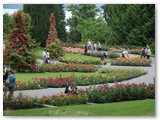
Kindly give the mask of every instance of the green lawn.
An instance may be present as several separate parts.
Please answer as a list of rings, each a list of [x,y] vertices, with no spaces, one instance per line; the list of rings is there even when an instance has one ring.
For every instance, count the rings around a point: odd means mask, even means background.
[[[46,78],[51,77],[55,78],[60,76],[60,73],[16,73],[16,81],[19,81],[23,83],[26,82],[30,80],[32,80],[32,78],[41,77]],[[62,77],[69,76],[70,76],[74,73],[73,72],[63,72],[61,73]],[[89,75],[94,73],[81,73],[75,72],[74,74],[77,76],[85,75]]]
[[[66,106],[54,108],[42,108],[23,110],[7,110],[3,112],[4,114],[4,116],[155,116],[155,100],[153,99],[149,99],[145,100],[131,101],[124,102],[110,103],[104,104],[86,105],[82,105]]]

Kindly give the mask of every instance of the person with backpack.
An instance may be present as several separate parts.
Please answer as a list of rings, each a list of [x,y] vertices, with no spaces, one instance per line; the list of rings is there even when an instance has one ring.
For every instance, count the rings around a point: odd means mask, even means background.
[[[9,74],[7,81],[8,79],[8,87],[9,91],[8,100],[11,100],[13,98],[14,90],[15,86],[16,88],[16,82],[15,71],[12,70],[10,76]]]
[[[101,64],[104,65],[104,59],[108,57],[107,56],[105,52],[103,51],[101,54]]]

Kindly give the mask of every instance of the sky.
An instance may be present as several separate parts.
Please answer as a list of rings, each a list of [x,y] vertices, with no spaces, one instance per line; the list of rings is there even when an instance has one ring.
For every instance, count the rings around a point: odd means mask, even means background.
[[[10,15],[11,15],[16,11],[20,9],[24,10],[23,9],[23,4],[3,4],[3,14],[8,13]],[[71,17],[71,12],[70,12],[65,9],[65,20],[66,20]],[[69,26],[66,26],[66,30],[69,31]],[[65,7],[69,5],[70,4],[66,4]]]

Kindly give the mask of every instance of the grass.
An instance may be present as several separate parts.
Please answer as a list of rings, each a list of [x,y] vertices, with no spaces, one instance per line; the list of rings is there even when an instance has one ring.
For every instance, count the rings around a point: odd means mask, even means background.
[[[32,80],[32,78],[41,77],[42,77],[46,78],[51,77],[55,78],[60,76],[60,73],[16,73],[16,81],[21,81],[19,82],[24,83],[30,80]],[[72,72],[63,72],[61,73],[62,77],[69,76],[70,76],[74,73]],[[76,76],[87,75],[93,74],[91,73],[79,73],[77,72],[73,74]]]
[[[7,110],[3,112],[4,116],[155,116],[155,100],[153,99],[148,99],[146,100],[130,101],[124,102],[120,102],[103,104],[85,105],[64,106],[63,107],[51,108],[40,108],[24,110]]]

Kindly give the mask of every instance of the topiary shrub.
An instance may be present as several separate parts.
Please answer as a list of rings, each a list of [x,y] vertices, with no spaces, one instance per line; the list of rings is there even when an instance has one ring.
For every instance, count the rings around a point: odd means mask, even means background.
[[[64,55],[64,52],[61,41],[59,40],[57,36],[57,32],[55,26],[55,18],[53,13],[52,12],[49,20],[50,20],[50,25],[51,23],[50,28],[50,29],[48,37],[46,41],[46,47],[50,54],[51,59],[58,58]]]
[[[31,16],[30,18],[29,14],[24,13],[21,9],[13,14],[12,22],[13,26],[12,32],[9,34],[8,35],[8,42],[6,46],[6,48],[4,52],[4,63],[5,65],[9,65],[12,69],[16,70],[19,72],[29,71],[36,67],[36,60],[35,49],[36,49],[38,45],[33,38],[32,40],[31,37],[31,36],[29,32],[28,32],[30,28],[31,20]]]

